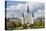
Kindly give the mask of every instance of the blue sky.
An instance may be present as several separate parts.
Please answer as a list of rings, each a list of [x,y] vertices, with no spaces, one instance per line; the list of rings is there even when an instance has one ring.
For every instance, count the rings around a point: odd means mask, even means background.
[[[23,4],[27,3],[26,2],[20,1],[8,1],[7,3],[7,7],[11,6],[12,5]]]
[[[8,1],[7,4],[7,9],[6,7],[7,11],[7,16],[13,16],[14,15],[16,17],[21,18],[22,16],[22,12],[26,13],[25,14],[26,17],[27,11],[27,4],[28,6],[27,2],[21,1]],[[38,17],[36,16],[41,17],[45,16],[45,15],[44,11],[45,13],[45,7],[44,3],[34,2],[36,3],[33,3],[29,4],[29,11],[30,9],[29,15],[31,15],[31,12],[34,11],[34,15],[36,19]]]

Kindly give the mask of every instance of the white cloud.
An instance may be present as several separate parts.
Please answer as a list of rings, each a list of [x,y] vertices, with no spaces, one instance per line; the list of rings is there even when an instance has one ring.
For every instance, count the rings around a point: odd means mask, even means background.
[[[40,2],[44,3],[46,1],[44,0],[5,0],[8,1],[21,1],[32,2]]]
[[[45,10],[39,10],[35,13],[34,17],[35,15],[35,19],[39,17],[44,17],[45,15]]]
[[[25,12],[26,14],[27,8],[27,4],[19,4],[15,5],[11,5],[9,8],[5,8],[7,9],[7,15],[10,16],[14,15],[14,17],[21,17],[22,16],[22,12]]]
[[[29,1],[27,0],[5,0],[8,1]]]
[[[46,1],[44,0],[29,0],[29,2],[40,2],[44,3]]]
[[[19,4],[16,6],[17,5],[13,5],[8,8],[7,7],[7,11],[12,11],[19,10],[23,12],[24,10],[24,13],[27,9],[27,4]]]
[[[13,15],[14,14],[15,17],[19,17],[19,19],[22,15],[21,11],[22,12],[25,12],[25,16],[27,13],[26,14],[27,10],[27,2],[26,4],[22,4],[12,5],[8,8],[7,7],[8,15]],[[38,17],[44,16],[44,11],[45,13],[44,9],[45,10],[44,6],[45,7],[43,3],[31,3],[29,6],[30,11],[36,11],[35,16],[36,19],[38,14]],[[11,11],[12,11],[12,12],[11,13]],[[15,12],[13,12],[13,11],[14,11]]]

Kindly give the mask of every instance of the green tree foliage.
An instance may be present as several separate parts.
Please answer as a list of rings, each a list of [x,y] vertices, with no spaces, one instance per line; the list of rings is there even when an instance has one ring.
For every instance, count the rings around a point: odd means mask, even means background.
[[[22,27],[23,25],[23,29],[27,29],[28,28],[27,24],[23,24]]]
[[[30,24],[29,27],[33,28],[34,26],[34,24]]]

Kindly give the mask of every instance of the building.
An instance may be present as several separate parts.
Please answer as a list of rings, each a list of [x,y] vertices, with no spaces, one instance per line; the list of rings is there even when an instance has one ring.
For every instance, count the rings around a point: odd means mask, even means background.
[[[29,24],[33,24],[33,20],[32,16],[29,16],[24,18],[24,23]]]
[[[22,20],[22,24],[26,23],[27,24],[33,24],[34,17],[34,13],[32,11],[32,16],[30,16],[28,15],[30,11],[29,10],[29,4],[27,7],[27,16],[25,16],[24,17],[25,13],[22,13],[22,17],[23,17]]]
[[[17,18],[8,18],[9,20],[9,22],[21,22],[23,21]]]

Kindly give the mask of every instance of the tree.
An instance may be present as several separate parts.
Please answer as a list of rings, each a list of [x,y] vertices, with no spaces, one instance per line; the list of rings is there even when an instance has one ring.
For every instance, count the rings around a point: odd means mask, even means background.
[[[28,28],[27,24],[23,24],[22,27],[23,25],[23,29],[27,29]]]

